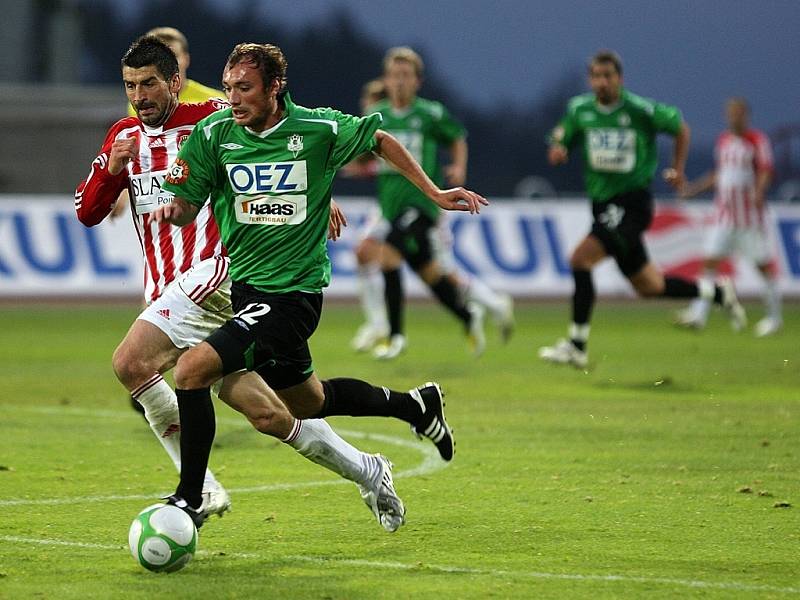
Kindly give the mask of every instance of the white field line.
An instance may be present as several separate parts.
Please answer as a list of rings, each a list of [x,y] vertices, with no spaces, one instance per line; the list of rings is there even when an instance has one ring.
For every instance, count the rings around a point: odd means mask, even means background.
[[[749,584],[738,582],[721,582],[672,578],[635,576],[605,574],[552,573],[548,572],[477,568],[446,565],[378,561],[329,557],[289,556],[266,556],[254,553],[233,553],[225,552],[225,556],[219,559],[252,559],[285,563],[295,563],[302,562],[317,565],[360,567],[375,569],[442,573],[499,578],[558,580],[585,582],[631,583],[654,584],[675,587],[705,589],[718,589],[742,592],[766,592],[784,594],[800,594],[800,587],[784,587],[762,584]],[[26,544],[128,552],[127,546],[11,536],[0,536],[0,541],[18,544]],[[197,554],[215,556],[215,552],[200,550]]]
[[[336,429],[339,434],[347,438],[374,440],[383,443],[414,450],[422,455],[422,461],[415,467],[393,473],[394,478],[400,478],[426,475],[444,468],[449,464],[441,460],[435,448],[427,441],[422,442],[382,434],[340,429]],[[0,506],[51,505],[62,505],[95,502],[145,500],[166,496],[163,491],[146,494],[118,495],[107,495],[37,499],[0,499]],[[9,408],[15,411],[30,412],[40,414],[86,418],[141,420],[141,416],[132,412],[78,409],[67,407],[37,407],[18,405],[0,405],[0,409]],[[269,492],[335,485],[350,484],[347,480],[339,478],[304,482],[267,484],[240,488],[230,488],[229,492],[239,494]],[[221,424],[251,428],[244,418],[221,417],[216,420]]]

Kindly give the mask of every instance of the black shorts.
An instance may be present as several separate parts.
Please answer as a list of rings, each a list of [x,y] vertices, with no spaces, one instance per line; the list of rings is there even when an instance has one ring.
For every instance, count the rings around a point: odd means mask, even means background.
[[[391,229],[385,241],[398,250],[410,267],[416,271],[433,260],[437,255],[435,244],[437,222],[417,208],[409,207],[391,222]]]
[[[232,302],[234,316],[209,336],[206,340],[222,358],[224,375],[244,369],[257,372],[272,389],[278,390],[288,388],[306,381],[313,372],[312,360],[307,341],[318,326],[322,308],[322,294],[295,292],[280,294],[268,294],[242,282],[232,282]]]
[[[628,277],[637,273],[650,260],[642,237],[653,219],[653,202],[651,192],[645,188],[616,196],[606,201],[593,203],[592,207],[594,220],[590,233],[600,241],[608,255],[613,257],[622,273]]]

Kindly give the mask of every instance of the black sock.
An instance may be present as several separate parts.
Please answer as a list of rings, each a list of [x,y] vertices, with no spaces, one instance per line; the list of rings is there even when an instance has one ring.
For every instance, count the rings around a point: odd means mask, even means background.
[[[456,287],[446,276],[442,276],[434,285],[428,285],[439,301],[455,315],[468,327],[471,319],[471,315],[460,296]]]
[[[591,271],[585,270],[573,269],[574,287],[572,310],[572,321],[577,325],[587,325],[590,320],[593,307],[595,300],[595,291]],[[579,350],[585,350],[587,341],[573,338],[571,341]]]
[[[396,269],[383,272],[385,285],[384,294],[390,328],[390,335],[403,334],[403,309],[404,299],[401,274],[400,269]]]
[[[215,434],[215,415],[209,387],[189,390],[176,389],[180,421],[181,435],[180,441],[181,465],[180,482],[175,494],[186,500],[191,507],[198,508],[202,505],[202,490],[211,449]]]
[[[386,388],[374,386],[361,380],[346,378],[335,378],[322,381],[325,400],[322,410],[312,418],[324,418],[330,416],[342,415],[355,416],[372,416],[395,417],[412,424],[416,423],[422,415],[422,411],[418,403],[413,399],[409,393],[393,391]]]
[[[679,277],[665,277],[665,286],[663,294],[664,297],[679,298],[695,298],[699,296],[699,290],[696,283]]]

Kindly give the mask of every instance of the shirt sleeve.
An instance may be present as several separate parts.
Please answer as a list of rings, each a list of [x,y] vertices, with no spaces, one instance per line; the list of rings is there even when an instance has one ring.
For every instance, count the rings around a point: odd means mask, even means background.
[[[759,131],[755,137],[755,159],[754,157],[755,167],[757,172],[772,172],[774,168],[773,154],[769,138],[764,134]]]
[[[200,121],[181,148],[175,160],[170,167],[165,178],[163,188],[197,206],[202,206],[216,187],[218,183],[218,167],[216,157],[212,152],[211,147],[204,130],[204,122]]]
[[[120,194],[128,186],[128,171],[125,167],[117,175],[113,175],[108,172],[108,168],[112,145],[122,127],[120,121],[108,131],[99,154],[92,162],[88,176],[77,187],[74,194],[76,214],[80,222],[89,227],[99,224],[112,210]]]
[[[372,150],[375,145],[374,135],[382,123],[382,117],[379,112],[362,117],[357,117],[336,111],[332,112],[337,124],[336,139],[331,160],[332,165],[336,170],[359,155]]]
[[[677,107],[657,102],[653,104],[652,121],[655,131],[668,133],[672,135],[677,135],[680,130],[683,120],[681,112]]]
[[[438,113],[434,115],[433,128],[433,135],[438,142],[445,144],[450,144],[459,139],[466,137],[466,130],[462,124],[453,117],[443,105],[437,103]]]
[[[567,111],[550,133],[547,139],[548,144],[560,144],[566,147],[570,147],[574,140],[577,129],[576,125],[577,121],[575,114],[575,110],[570,106]]]

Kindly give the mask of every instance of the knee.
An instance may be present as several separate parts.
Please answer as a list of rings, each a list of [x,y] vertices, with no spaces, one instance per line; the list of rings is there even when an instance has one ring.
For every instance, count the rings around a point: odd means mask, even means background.
[[[116,349],[112,357],[112,367],[118,380],[130,391],[138,387],[154,375],[156,369],[151,365],[140,355],[135,351],[123,344]]]
[[[197,389],[211,386],[219,377],[216,370],[206,357],[205,355],[195,352],[196,347],[181,356],[178,360],[174,370],[174,379],[177,388],[184,389]]]
[[[664,291],[664,286],[662,282],[659,286],[659,282],[649,281],[634,284],[634,289],[640,297],[646,298],[650,298],[662,296]]]
[[[358,265],[363,266],[367,265],[375,261],[376,258],[371,243],[365,241],[358,245],[355,251],[355,253]]]

